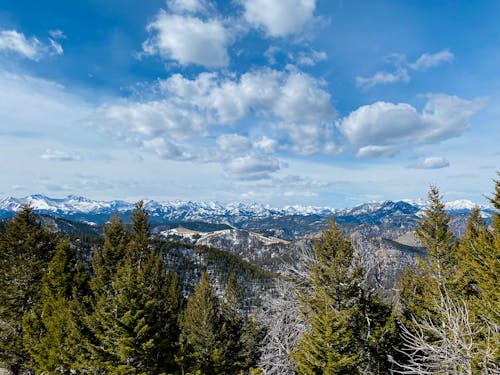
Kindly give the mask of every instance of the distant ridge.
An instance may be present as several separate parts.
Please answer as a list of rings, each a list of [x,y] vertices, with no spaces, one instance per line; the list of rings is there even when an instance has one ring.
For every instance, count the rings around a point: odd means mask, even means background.
[[[319,217],[334,216],[357,216],[401,212],[407,214],[417,214],[424,206],[422,202],[406,200],[394,202],[393,201],[373,202],[365,203],[351,208],[341,209],[330,207],[321,207],[294,205],[277,208],[257,203],[235,203],[223,204],[211,201],[186,201],[178,200],[163,202],[151,200],[145,200],[145,206],[153,218],[170,221],[196,221],[219,222],[231,222],[240,218],[267,218],[289,216],[310,216],[314,215]],[[100,223],[104,222],[115,212],[125,216],[134,209],[134,203],[118,200],[106,201],[92,200],[82,196],[70,195],[64,198],[53,198],[38,194],[20,198],[7,197],[0,199],[0,218],[10,217],[21,209],[23,205],[30,204],[36,212],[64,217],[76,220],[94,221]],[[452,211],[469,211],[476,205],[468,200],[457,200],[446,203],[446,209]],[[482,207],[483,211],[488,215],[489,207]]]

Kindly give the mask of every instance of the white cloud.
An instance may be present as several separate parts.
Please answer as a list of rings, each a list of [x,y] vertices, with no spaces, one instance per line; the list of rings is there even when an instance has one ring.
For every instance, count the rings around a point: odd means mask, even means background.
[[[241,0],[244,7],[244,17],[250,24],[256,27],[263,27],[268,36],[277,37],[283,37],[300,32],[314,17],[313,15],[316,4],[315,0]]]
[[[67,37],[62,30],[58,29],[53,29],[55,30],[49,30],[49,35],[54,39],[67,39]]]
[[[454,137],[460,136],[468,127],[471,116],[484,107],[485,103],[484,99],[467,100],[443,94],[428,94],[427,102],[421,113],[409,104],[403,103],[396,104],[384,102],[377,102],[373,104],[362,106],[340,121],[340,128],[351,144],[361,147],[368,146],[373,147],[359,151],[362,156],[370,151],[378,150],[372,146],[388,146],[401,147],[405,145],[413,145],[439,142]]]
[[[13,52],[21,55],[27,58],[32,60],[36,60],[40,57],[42,48],[42,44],[37,38],[33,37],[29,39],[26,38],[23,33],[20,33],[14,30],[2,30],[0,33],[0,52]]]
[[[270,157],[257,154],[249,154],[244,156],[233,158],[224,165],[226,171],[230,177],[241,180],[258,180],[270,178],[270,173],[280,170],[280,162],[275,158]]]
[[[235,134],[223,134],[217,138],[216,142],[220,150],[226,153],[233,154],[237,154],[246,152],[250,150],[252,146],[251,142],[248,138]]]
[[[400,152],[392,147],[388,146],[377,146],[372,145],[361,147],[358,151],[356,157],[367,158],[391,157],[392,157],[398,154]]]
[[[317,63],[325,60],[329,57],[328,56],[326,52],[322,51],[311,50],[309,53],[303,52],[299,52],[295,58],[294,56],[294,60],[295,60],[297,65],[304,66],[313,66],[317,64]]]
[[[153,101],[113,103],[100,107],[88,123],[101,132],[145,150],[149,150],[164,159],[224,163],[229,174],[241,179],[250,166],[264,171],[251,170],[246,178],[253,179],[265,178],[279,169],[279,163],[269,156],[283,150],[301,154],[332,153],[337,150],[333,137],[335,111],[330,102],[330,95],[322,89],[322,82],[295,69],[280,71],[265,68],[246,73],[239,77],[225,76],[215,73],[203,73],[190,80],[177,73],[164,81],[159,81],[156,90],[160,97]],[[249,120],[263,125],[252,127],[249,135],[245,135]]]
[[[64,151],[49,148],[45,150],[45,151],[40,157],[41,159],[53,161],[74,161],[81,160],[81,156],[75,153],[71,154]]]
[[[37,61],[41,58],[47,55],[63,55],[63,49],[61,45],[53,39],[49,38],[49,44],[45,44],[41,42],[35,37],[28,38],[22,33],[12,30],[0,30],[0,53],[15,53],[31,60]]]
[[[167,0],[168,7],[172,12],[177,13],[203,13],[208,11],[212,7],[210,3],[204,0]]]
[[[424,169],[436,169],[445,168],[450,166],[450,163],[443,157],[427,157],[414,164],[409,166],[409,168]]]
[[[277,141],[266,136],[261,136],[260,138],[255,141],[254,141],[253,145],[255,148],[260,150],[265,153],[270,154],[277,152],[278,148],[278,143]]]
[[[61,44],[60,44],[54,40],[50,38],[49,39],[50,43],[53,50],[55,54],[60,55],[61,55],[65,52],[64,51],[62,47]]]
[[[206,21],[199,18],[187,15],[173,14],[169,14],[161,10],[154,21],[147,26],[147,30],[155,35],[143,43],[143,49],[145,53],[150,55],[157,54],[166,59],[174,59],[182,65],[196,64],[212,68],[228,66],[229,60],[229,56],[227,52],[227,48],[230,42],[230,33],[219,20],[211,19]]]
[[[371,77],[362,77],[360,76],[356,77],[356,87],[369,88],[379,84],[388,84],[400,82],[410,82],[410,77],[408,74],[406,69],[400,68],[394,73],[387,72],[383,71],[378,72]]]
[[[395,67],[395,72],[380,71],[369,77],[356,76],[356,86],[362,88],[370,88],[376,85],[383,84],[383,85],[401,82],[406,83],[412,79],[408,73],[408,68],[417,71],[426,70],[441,65],[441,64],[453,61],[454,55],[448,50],[443,50],[434,54],[426,53],[422,54],[414,63],[408,63],[405,54],[392,54],[386,58],[387,62],[392,63]]]
[[[443,50],[434,54],[426,53],[422,54],[415,62],[409,65],[412,69],[417,70],[425,70],[431,68],[436,67],[444,63],[447,63],[453,61],[455,55],[448,50]]]
[[[291,151],[301,154],[321,153],[324,143],[331,141],[335,111],[330,102],[330,94],[322,88],[323,83],[308,75],[294,69],[285,72],[264,68],[243,74],[239,79],[221,78],[213,73],[203,73],[193,80],[189,80],[178,74],[160,83],[162,88],[178,106],[191,108],[195,113],[204,113],[208,122],[220,124],[232,124],[249,116],[257,116],[271,122],[273,130],[289,142]]]

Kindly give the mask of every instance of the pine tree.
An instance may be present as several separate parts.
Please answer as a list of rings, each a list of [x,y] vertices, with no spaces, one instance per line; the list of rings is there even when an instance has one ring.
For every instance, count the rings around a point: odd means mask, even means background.
[[[56,236],[45,229],[33,211],[29,206],[25,206],[20,213],[8,223],[5,232],[0,239],[0,361],[6,364],[13,374],[17,374],[30,363],[30,357],[23,344],[23,315],[30,312],[34,307],[39,306],[41,293],[41,279],[54,252],[56,245]]]
[[[176,334],[178,330],[177,321],[178,308],[183,302],[177,302],[179,287],[176,277],[170,276],[168,280],[162,255],[150,249],[149,242],[148,216],[141,202],[139,202],[132,216],[132,232],[126,248],[125,258],[111,279],[111,285],[107,293],[97,294],[94,314],[89,320],[96,342],[93,348],[97,356],[96,367],[111,374],[139,374],[146,373],[157,374],[163,371],[175,372],[174,364],[172,360],[177,340]],[[170,280],[173,285],[169,285]]]
[[[111,279],[115,274],[118,267],[122,264],[125,254],[128,242],[128,232],[127,228],[116,212],[112,217],[109,223],[106,224],[104,230],[104,243],[102,248],[97,248],[94,253],[92,260],[92,266],[94,274],[92,281],[92,288],[95,294],[103,293],[110,285]]]
[[[363,360],[360,355],[355,334],[356,320],[359,316],[359,309],[358,302],[361,295],[360,284],[362,280],[362,269],[351,267],[353,261],[354,251],[351,244],[332,219],[328,227],[323,233],[321,242],[315,244],[316,263],[312,266],[310,279],[312,287],[312,291],[305,291],[302,303],[305,320],[310,324],[310,330],[306,332],[300,341],[294,355],[297,365],[297,374],[353,374],[360,373],[360,367]]]
[[[434,302],[439,299],[439,288],[445,288],[450,292],[457,289],[454,283],[457,264],[457,245],[453,239],[453,235],[449,228],[449,218],[446,212],[438,190],[435,186],[431,186],[428,195],[428,204],[419,223],[416,232],[417,237],[427,250],[427,259],[419,258],[416,272],[408,268],[399,283],[399,301],[401,309],[401,319],[404,325],[408,327],[412,325],[413,318],[431,317],[435,320],[439,318],[439,308]]]
[[[221,327],[222,327],[219,301],[211,285],[208,273],[204,272],[202,276],[200,283],[196,285],[194,290],[189,297],[183,315],[181,326],[180,344],[181,346],[178,360],[184,371],[195,373],[199,372],[206,375],[226,374],[225,367],[229,358],[225,358],[222,347],[221,336]]]
[[[48,269],[42,280],[42,286],[41,307],[36,307],[29,313],[25,314],[23,322],[24,341],[26,349],[31,355],[33,359],[32,367],[36,372],[49,373],[64,373],[79,369],[80,360],[85,354],[85,350],[82,321],[78,318],[82,313],[81,309],[83,301],[79,301],[89,289],[79,289],[86,284],[83,272],[87,274],[86,269],[77,263],[76,251],[70,244],[68,240],[60,242],[53,258],[49,264]]]

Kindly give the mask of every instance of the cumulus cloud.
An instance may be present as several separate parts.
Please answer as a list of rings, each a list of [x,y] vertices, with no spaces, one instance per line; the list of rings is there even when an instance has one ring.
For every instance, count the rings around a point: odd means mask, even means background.
[[[242,180],[258,180],[270,178],[270,174],[280,170],[280,164],[278,159],[267,156],[256,154],[249,154],[244,156],[233,158],[224,164],[224,169],[231,178]]]
[[[330,101],[330,94],[322,88],[323,83],[307,74],[293,69],[286,72],[264,68],[243,74],[239,79],[225,78],[221,79],[216,73],[203,73],[193,80],[189,80],[178,74],[174,75],[170,78],[161,82],[162,89],[169,94],[178,106],[187,106],[197,113],[204,113],[208,122],[223,124],[232,124],[248,116],[253,115],[269,120],[274,131],[288,142],[291,151],[301,154],[308,154],[319,153],[323,149],[325,142],[331,141],[335,111]]]
[[[244,11],[244,17],[252,26],[259,28],[263,28],[268,36],[275,37],[283,37],[300,32],[304,28],[306,24],[313,20],[316,4],[315,0],[275,0],[271,1],[265,0],[242,0]]]
[[[332,153],[336,146],[333,137],[335,111],[330,102],[330,96],[322,87],[323,83],[295,69],[280,71],[264,68],[248,72],[239,77],[214,73],[203,73],[191,80],[177,73],[157,84],[156,92],[160,95],[153,101],[115,103],[102,106],[89,123],[104,133],[153,152],[164,159],[210,161],[226,163],[233,157],[228,169],[231,175],[242,175],[235,170],[252,162],[272,167],[263,173],[251,172],[251,179],[261,178],[277,170],[275,160],[269,156],[279,151],[289,151],[299,154]],[[244,125],[249,119],[263,125],[253,127],[250,135],[243,135]],[[218,134],[213,143],[214,133]]]
[[[425,70],[431,68],[436,67],[444,63],[447,63],[453,61],[455,55],[448,50],[443,50],[434,54],[426,53],[422,54],[415,62],[409,65],[412,69],[417,70]]]
[[[249,151],[252,146],[251,141],[247,137],[241,136],[237,134],[223,134],[217,138],[216,142],[221,151],[226,153],[233,154],[243,153]]]
[[[76,161],[81,160],[81,156],[77,154],[73,153],[71,154],[64,151],[49,148],[45,150],[45,151],[40,157],[41,159],[53,161]]]
[[[228,66],[229,60],[229,56],[227,50],[230,40],[230,33],[224,26],[221,21],[214,19],[205,20],[191,15],[175,14],[170,14],[161,10],[154,21],[147,26],[147,30],[154,35],[143,43],[143,52],[150,55],[159,54],[162,58],[175,60],[182,65],[192,64],[196,64],[212,68]]]
[[[451,138],[459,136],[468,128],[470,117],[484,107],[485,103],[484,99],[467,100],[443,94],[428,94],[427,102],[420,114],[412,105],[404,103],[397,104],[385,102],[377,102],[373,104],[362,106],[340,121],[340,129],[352,145],[362,147],[359,151],[360,156],[364,156],[378,150],[379,154],[383,150],[379,146],[391,146],[397,149],[405,145],[411,145],[435,143]],[[372,148],[362,148],[368,145]]]
[[[266,136],[261,136],[256,140],[254,141],[253,146],[257,149],[258,149],[265,153],[271,154],[277,152],[279,146],[277,141],[273,139]]]
[[[414,164],[409,166],[409,168],[424,169],[436,169],[445,168],[449,166],[451,164],[443,157],[427,157],[423,159]]]
[[[0,53],[14,53],[22,56],[28,59],[36,61],[45,55],[50,55],[55,54],[59,55],[63,54],[63,49],[60,44],[49,38],[50,44],[45,44],[35,37],[28,38],[22,33],[12,30],[0,30]]]

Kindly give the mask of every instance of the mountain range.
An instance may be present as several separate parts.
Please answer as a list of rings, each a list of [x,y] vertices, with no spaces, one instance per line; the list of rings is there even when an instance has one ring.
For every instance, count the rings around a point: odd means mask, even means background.
[[[424,206],[423,202],[406,200],[400,201],[369,202],[350,208],[317,207],[296,205],[277,208],[257,203],[228,203],[183,201],[179,200],[164,202],[146,200],[144,205],[150,216],[150,220],[153,225],[158,226],[157,231],[181,227],[207,232],[227,228],[232,228],[258,232],[264,235],[289,240],[313,235],[323,229],[332,216],[349,231],[360,231],[365,235],[381,235],[391,238],[396,235],[387,235],[386,230],[400,232],[413,227],[418,220]],[[134,207],[133,203],[119,200],[107,201],[92,200],[81,196],[70,195],[64,198],[53,198],[42,195],[31,195],[23,198],[6,197],[0,200],[0,219],[5,219],[14,215],[26,204],[30,204],[37,213],[96,226],[104,225],[116,211],[127,222]],[[475,204],[467,199],[445,203],[452,220],[452,229],[460,232],[467,216]],[[482,207],[483,217],[487,220],[491,214],[491,207]]]

